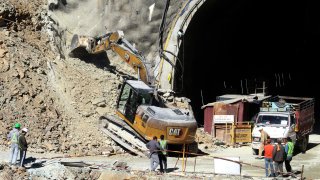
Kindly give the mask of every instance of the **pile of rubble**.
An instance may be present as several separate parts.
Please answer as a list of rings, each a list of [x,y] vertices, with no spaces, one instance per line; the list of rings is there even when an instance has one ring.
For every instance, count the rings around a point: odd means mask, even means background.
[[[97,170],[95,169],[93,170],[88,167],[69,167],[65,166],[60,163],[56,162],[45,165],[46,166],[28,169],[27,169],[23,167],[11,166],[5,163],[1,164],[0,162],[0,179],[7,180],[13,180],[17,179],[22,180],[35,179],[39,180],[52,179],[66,179],[70,180],[77,179],[97,179],[99,178],[101,174],[101,170]]]
[[[64,32],[59,29],[56,23],[48,16],[47,5],[41,0],[36,0],[31,2],[6,0],[0,2],[0,118],[0,147],[7,147],[6,137],[14,123],[18,122],[30,129],[27,138],[30,152],[60,152],[81,155],[91,155],[114,151],[119,149],[113,142],[97,130],[98,119],[99,115],[106,113],[112,114],[116,101],[118,84],[121,82],[119,77],[112,73],[98,69],[92,64],[88,64],[72,58],[65,62],[64,47],[60,45],[66,42],[63,37]]]
[[[30,147],[35,149],[41,152],[42,150],[35,146],[35,144],[47,144],[49,150],[59,150],[57,146],[59,139],[64,138],[62,133],[65,129],[65,125],[63,122],[60,111],[55,104],[55,100],[49,95],[52,93],[47,86],[47,78],[48,72],[47,67],[48,59],[54,58],[54,54],[46,44],[49,42],[48,36],[40,31],[46,22],[42,22],[44,13],[43,9],[36,7],[32,7],[42,4],[37,1],[31,3],[25,4],[21,2],[14,3],[10,1],[2,1],[0,7],[4,7],[0,11],[0,17],[6,18],[0,32],[0,74],[0,103],[1,111],[0,116],[2,145],[6,143],[5,138],[8,131],[12,129],[12,125],[16,122],[20,122],[23,126],[30,127],[32,131],[33,138],[29,138]],[[32,9],[35,10],[30,14]]]
[[[188,109],[192,107],[188,104],[191,102],[190,99],[189,99],[185,97],[178,97],[176,93],[174,91],[166,89],[158,89],[157,92],[159,96],[162,100],[168,107],[172,106],[173,107],[178,107],[186,109]]]
[[[197,131],[196,135],[196,140],[198,143],[198,147],[201,151],[206,152],[214,152],[223,148],[227,148],[229,146],[225,144],[226,143],[222,141],[215,138],[206,132],[205,132],[203,128],[198,128]]]
[[[0,179],[7,180],[15,180],[13,179],[28,180],[29,178],[29,174],[26,170],[25,168],[13,166],[9,166],[8,164],[4,163],[0,163]]]
[[[101,173],[97,170],[93,170],[87,167],[68,167],[56,162],[55,162],[39,168],[33,169],[28,170],[30,178],[31,179],[66,179],[70,180],[77,179],[98,179]]]

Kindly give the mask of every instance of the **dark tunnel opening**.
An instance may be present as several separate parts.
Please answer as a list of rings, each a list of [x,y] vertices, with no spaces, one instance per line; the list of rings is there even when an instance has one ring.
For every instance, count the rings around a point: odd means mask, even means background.
[[[317,70],[319,69],[316,65],[319,58],[320,38],[320,26],[317,18],[320,13],[317,9],[320,3],[316,1],[288,1],[274,2],[247,0],[242,1],[218,0],[216,1],[206,1],[197,12],[190,23],[180,45],[179,57],[183,65],[183,75],[178,65],[176,70],[174,86],[175,91],[180,91],[186,96],[190,98],[198,123],[203,125],[203,114],[202,105],[215,101],[216,96],[229,93],[243,94],[254,93],[255,86],[261,86],[261,82],[266,81],[268,95],[280,95],[306,97],[316,97],[316,120],[319,120],[319,90]]]

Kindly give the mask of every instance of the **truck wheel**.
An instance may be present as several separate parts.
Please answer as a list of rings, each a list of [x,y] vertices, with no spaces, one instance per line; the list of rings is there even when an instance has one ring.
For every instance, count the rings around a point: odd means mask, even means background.
[[[252,149],[253,155],[258,155],[259,150],[257,149]]]
[[[305,153],[307,149],[309,137],[307,134],[305,137],[304,136],[301,142],[300,148],[301,152]]]

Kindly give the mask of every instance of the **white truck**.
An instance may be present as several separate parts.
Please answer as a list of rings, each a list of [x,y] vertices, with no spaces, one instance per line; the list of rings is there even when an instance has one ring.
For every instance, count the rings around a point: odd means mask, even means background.
[[[282,139],[290,137],[295,144],[302,152],[306,152],[309,139],[309,135],[312,131],[315,123],[314,114],[314,108],[315,100],[312,98],[290,97],[286,96],[275,96],[264,101],[255,121],[255,124],[252,133],[252,144],[253,154],[257,156],[260,143],[260,139],[261,135],[258,129],[262,127],[264,131],[266,131],[270,137],[273,144],[278,138]]]

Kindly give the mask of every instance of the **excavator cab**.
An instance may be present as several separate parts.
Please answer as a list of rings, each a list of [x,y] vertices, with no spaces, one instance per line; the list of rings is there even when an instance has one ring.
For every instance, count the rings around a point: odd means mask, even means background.
[[[134,122],[135,117],[138,106],[142,104],[146,104],[150,105],[152,103],[153,99],[153,92],[154,90],[141,81],[133,80],[126,80],[121,89],[119,97],[118,96],[117,111],[119,112],[128,120],[132,123]]]
[[[143,82],[138,80],[127,80],[122,85],[118,99],[117,106],[117,112],[118,117],[129,125],[133,129],[138,132],[139,136],[148,141],[154,136],[160,137],[160,135],[164,135],[168,142],[168,144],[178,144],[178,146],[182,144],[190,144],[194,142],[194,137],[196,132],[197,124],[193,116],[188,109],[180,108],[168,108],[162,100],[161,98],[154,94],[154,89]]]

